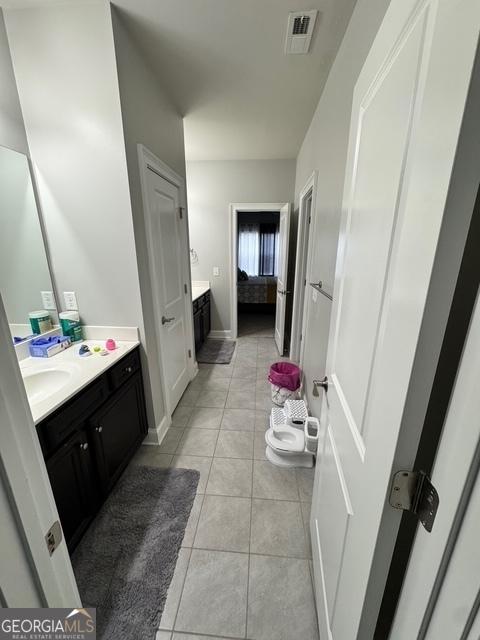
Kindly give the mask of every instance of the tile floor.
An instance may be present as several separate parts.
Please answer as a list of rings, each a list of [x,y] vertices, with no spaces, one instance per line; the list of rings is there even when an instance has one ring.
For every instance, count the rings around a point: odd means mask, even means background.
[[[273,338],[274,336],[275,322],[275,314],[238,312],[238,335],[241,337],[252,337]]]
[[[173,416],[173,423],[160,447],[143,446],[134,461],[161,466],[192,468],[200,470],[200,481],[156,640],[224,640],[228,638],[256,640],[318,640],[318,634],[311,579],[311,555],[308,526],[314,471],[306,469],[291,470],[275,467],[265,460],[264,433],[268,423],[268,411],[271,406],[269,385],[265,379],[270,363],[279,358],[273,339],[241,337],[230,365],[200,365],[199,373],[189,386]]]

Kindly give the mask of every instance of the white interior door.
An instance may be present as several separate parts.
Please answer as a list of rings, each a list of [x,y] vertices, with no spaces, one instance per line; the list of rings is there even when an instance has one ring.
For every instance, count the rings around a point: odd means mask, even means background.
[[[59,518],[40,445],[33,421],[17,359],[12,343],[10,330],[0,294],[0,527],[0,607],[79,607],[81,603],[66,544],[63,537],[51,557],[45,542],[45,534]]]
[[[440,505],[432,532],[428,534],[422,527],[418,529],[392,631],[392,638],[413,638],[421,640],[458,639],[478,640],[480,636],[480,620],[475,603],[478,595],[480,570],[480,549],[478,545],[478,524],[480,520],[480,420],[480,396],[478,392],[478,381],[480,377],[480,303],[478,299],[456,381],[432,475],[432,481],[440,496]],[[470,635],[477,624],[477,635]],[[433,612],[425,615],[427,608]]]
[[[277,283],[276,306],[275,331],[275,341],[280,354],[283,355],[285,334],[285,320],[287,296],[288,256],[289,241],[290,219],[290,205],[286,204],[280,211],[278,252],[278,270]]]
[[[350,136],[327,362],[329,386],[321,417],[323,439],[319,451],[312,504],[311,531],[320,637],[326,640],[352,640],[356,639],[382,513],[390,482],[393,461],[430,280],[478,36],[480,5],[477,0],[392,0],[355,87]]]
[[[180,208],[180,190],[178,186],[167,180],[149,168],[147,172],[147,185],[150,223],[148,231],[153,268],[155,297],[157,310],[156,319],[162,354],[162,366],[165,383],[167,408],[171,414],[179,401],[189,382],[189,342],[186,299],[188,288],[185,290],[186,278],[184,271],[184,236],[186,232],[186,219]],[[188,297],[189,308],[191,312],[191,301]]]

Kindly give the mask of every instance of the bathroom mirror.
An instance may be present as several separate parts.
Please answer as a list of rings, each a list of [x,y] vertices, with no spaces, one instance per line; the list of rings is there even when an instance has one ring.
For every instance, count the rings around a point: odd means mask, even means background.
[[[31,175],[29,162],[27,156],[7,148],[0,146],[0,290],[14,342],[20,342],[33,333],[29,318],[29,313],[46,309],[52,325],[57,324],[58,318],[55,308],[54,292]],[[49,320],[37,326],[37,332],[43,332],[49,328]]]

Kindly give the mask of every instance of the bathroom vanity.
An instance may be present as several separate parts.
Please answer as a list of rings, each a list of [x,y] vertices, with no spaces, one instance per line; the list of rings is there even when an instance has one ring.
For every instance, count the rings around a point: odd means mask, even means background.
[[[37,422],[36,427],[66,541],[70,551],[74,548],[147,433],[147,424],[142,377],[141,373],[139,347],[135,347],[124,354],[112,356],[91,356],[84,362],[79,362],[77,366],[103,366],[105,370],[46,417]]]
[[[210,293],[209,286],[194,286],[192,288],[193,320],[194,322],[194,331],[195,349],[197,353],[211,331]]]

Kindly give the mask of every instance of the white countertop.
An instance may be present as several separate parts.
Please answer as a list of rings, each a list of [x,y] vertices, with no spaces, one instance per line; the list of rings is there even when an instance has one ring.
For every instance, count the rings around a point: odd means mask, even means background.
[[[97,340],[87,340],[82,342],[78,342],[62,352],[49,358],[28,357],[20,361],[20,368],[23,377],[30,376],[53,370],[57,370],[61,379],[61,385],[52,393],[42,392],[41,387],[39,392],[29,398],[30,407],[35,425],[72,397],[125,355],[139,345],[139,341],[116,341],[117,348],[104,356],[93,354],[87,357],[82,357],[78,355],[79,348],[82,344],[86,344],[91,348],[96,345],[104,347],[106,342]]]
[[[210,290],[210,282],[206,282],[192,281],[192,302],[196,300],[208,291]]]

